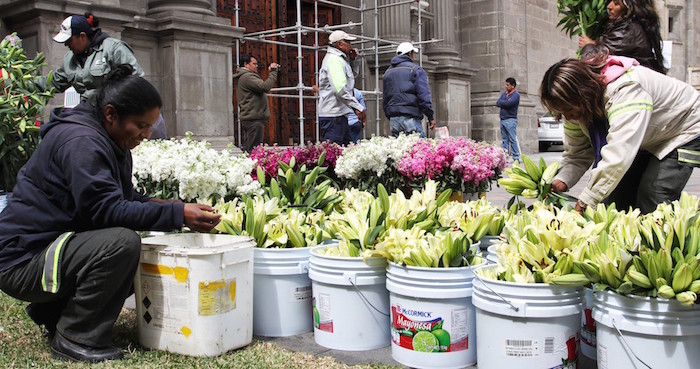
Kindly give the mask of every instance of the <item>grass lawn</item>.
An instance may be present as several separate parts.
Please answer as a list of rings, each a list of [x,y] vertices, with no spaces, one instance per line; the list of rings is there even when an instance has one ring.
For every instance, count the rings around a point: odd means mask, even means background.
[[[55,360],[50,357],[49,343],[44,330],[33,323],[24,310],[27,303],[13,299],[0,291],[0,368],[89,368],[93,367],[102,368],[281,368],[372,368],[383,369],[396,367],[383,365],[350,366],[336,362],[330,357],[317,357],[304,353],[295,353],[281,348],[272,343],[254,340],[251,345],[213,358],[197,358],[160,351],[152,351],[145,349],[138,344],[135,312],[124,309],[115,326],[114,343],[125,352],[125,360],[92,365],[72,363]]]

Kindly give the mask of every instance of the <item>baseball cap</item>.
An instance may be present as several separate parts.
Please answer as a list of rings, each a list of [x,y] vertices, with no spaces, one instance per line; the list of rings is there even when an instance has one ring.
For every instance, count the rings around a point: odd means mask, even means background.
[[[414,52],[418,52],[418,49],[413,46],[412,43],[408,42],[404,42],[400,44],[399,44],[397,48],[396,53],[398,55],[403,55],[408,53],[412,51]]]
[[[345,40],[349,41],[356,40],[356,37],[351,36],[345,32],[341,30],[337,30],[333,32],[332,32],[329,37],[329,42],[331,43],[335,43],[341,40]]]
[[[60,31],[53,37],[54,41],[60,43],[64,43],[74,35],[78,35],[82,32],[89,32],[91,28],[86,18],[82,16],[78,15],[74,15],[66,18],[62,23],[60,27]]]

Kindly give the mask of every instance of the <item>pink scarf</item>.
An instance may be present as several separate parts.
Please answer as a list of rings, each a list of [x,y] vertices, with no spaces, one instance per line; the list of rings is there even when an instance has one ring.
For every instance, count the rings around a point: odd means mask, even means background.
[[[612,56],[612,55],[607,58],[606,64],[601,71],[601,73],[604,77],[606,84],[614,81],[622,75],[633,66],[639,65],[639,62],[635,59],[627,57],[621,56]]]

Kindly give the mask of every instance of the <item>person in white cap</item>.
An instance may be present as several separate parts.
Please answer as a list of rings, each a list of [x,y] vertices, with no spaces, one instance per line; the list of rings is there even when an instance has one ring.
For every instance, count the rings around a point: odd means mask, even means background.
[[[357,39],[341,30],[336,30],[329,35],[329,45],[319,73],[319,93],[320,97],[318,107],[320,128],[324,131],[322,140],[334,142],[345,146],[351,142],[351,136],[347,118],[347,113],[354,112],[360,121],[364,124],[366,120],[366,110],[353,95],[354,81],[359,65],[355,59],[358,54],[357,50],[352,48],[350,41]]]
[[[137,61],[131,48],[125,43],[120,40],[113,38],[99,28],[99,19],[90,13],[83,15],[72,15],[66,18],[62,23],[59,31],[53,38],[55,42],[63,44],[69,48],[62,63],[55,71],[50,84],[45,86],[47,88],[54,87],[57,92],[63,92],[72,85],[81,96],[81,101],[89,101],[94,107],[96,95],[102,85],[103,79],[117,64],[130,64],[134,69],[134,74],[143,77],[144,73]],[[41,82],[45,85],[45,79]]]
[[[86,101],[95,106],[97,93],[102,85],[104,77],[116,66],[122,64],[132,65],[135,75],[143,77],[144,73],[131,49],[125,42],[111,37],[99,28],[99,19],[87,11],[84,15],[70,15],[62,23],[59,31],[53,38],[55,42],[64,44],[69,50],[64,57],[63,63],[55,70],[50,84],[46,84],[46,78],[41,78],[37,84],[40,88],[48,89],[54,87],[56,92],[63,92],[71,86],[81,95],[81,102]],[[154,129],[150,138],[167,138],[165,130],[165,123],[161,116]]]
[[[396,137],[402,132],[409,134],[415,132],[419,133],[421,137],[425,137],[422,122],[423,116],[427,116],[430,130],[435,127],[434,111],[432,107],[431,96],[427,75],[424,69],[414,63],[414,57],[418,50],[409,42],[404,42],[398,45],[396,52],[397,56],[393,57],[390,66],[383,76],[383,98],[382,105],[385,114],[390,121],[391,134]]]

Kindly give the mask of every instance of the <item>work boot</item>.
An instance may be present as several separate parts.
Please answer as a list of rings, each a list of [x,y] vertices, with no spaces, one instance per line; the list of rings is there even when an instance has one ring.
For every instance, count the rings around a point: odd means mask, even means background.
[[[122,351],[118,348],[112,346],[104,347],[93,347],[76,343],[69,340],[57,332],[54,337],[51,343],[51,354],[53,358],[74,361],[80,361],[96,363],[107,360],[119,360],[123,358]]]

